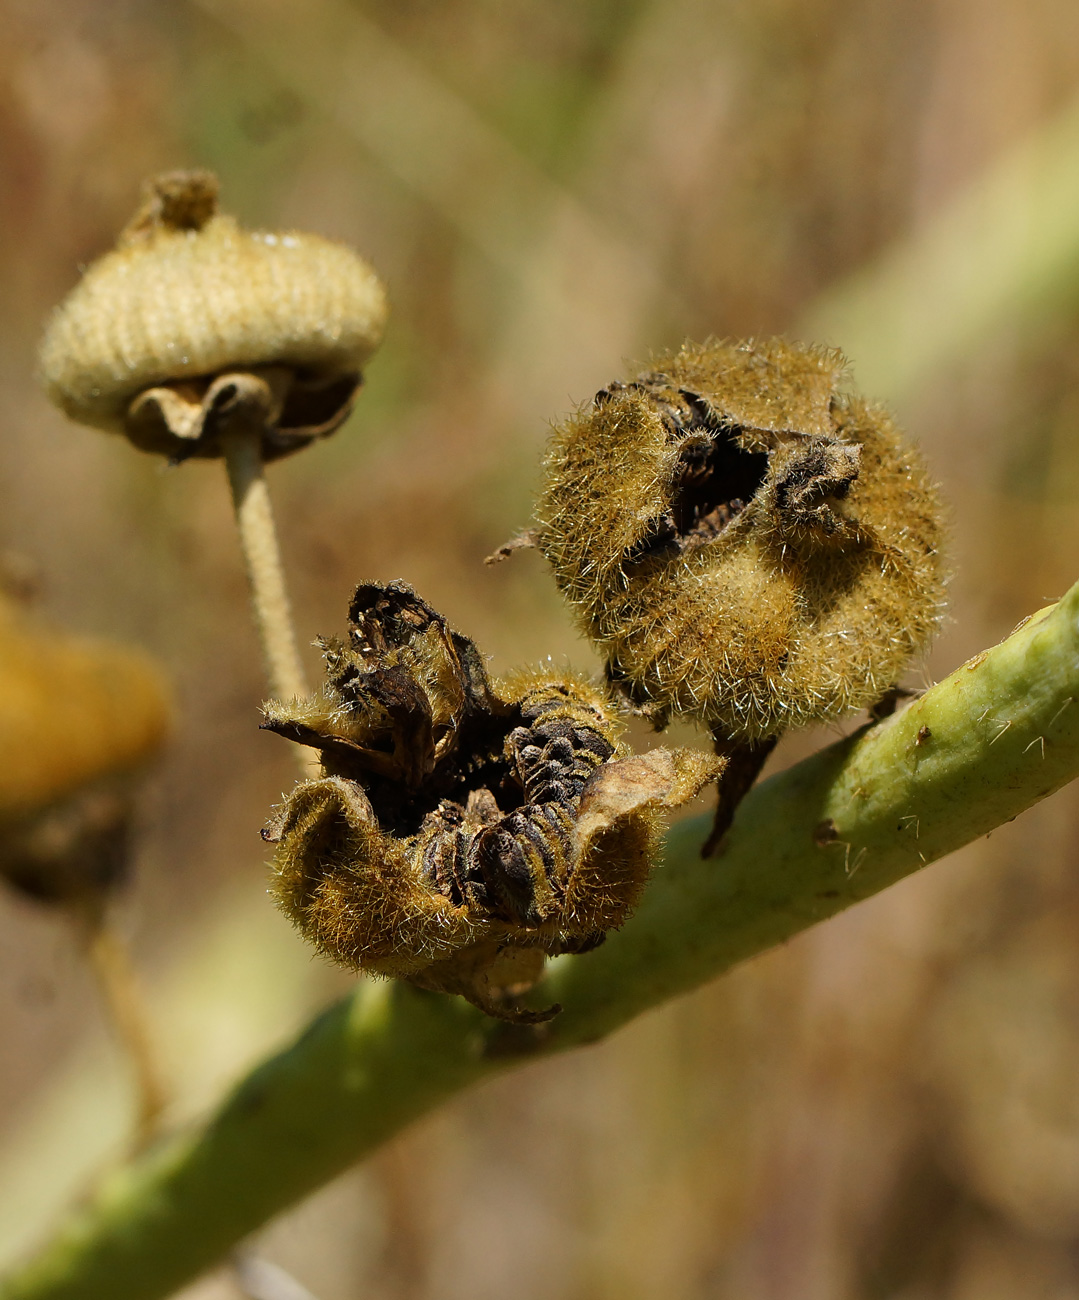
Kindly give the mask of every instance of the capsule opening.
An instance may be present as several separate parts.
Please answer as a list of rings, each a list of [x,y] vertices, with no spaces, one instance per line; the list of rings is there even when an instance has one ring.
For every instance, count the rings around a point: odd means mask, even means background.
[[[736,439],[737,429],[722,426],[708,435],[688,442],[679,454],[672,497],[671,512],[676,537],[682,545],[700,545],[721,533],[753,498],[764,482],[768,468],[768,454],[743,450]]]

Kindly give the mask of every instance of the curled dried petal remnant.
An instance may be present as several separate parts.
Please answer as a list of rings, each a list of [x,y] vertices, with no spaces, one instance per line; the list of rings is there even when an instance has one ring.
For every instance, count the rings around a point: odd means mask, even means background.
[[[902,438],[886,411],[839,390],[845,362],[834,350],[771,340],[686,346],[628,382],[612,383],[553,433],[534,536],[584,629],[607,657],[610,681],[661,727],[671,713],[691,716],[711,727],[719,745],[743,744],[762,754],[766,742],[787,727],[836,718],[881,698],[938,627],[943,612],[942,505],[920,457]]]
[[[201,170],[161,174],[148,183],[143,205],[121,235],[116,249],[97,260],[53,316],[40,349],[40,369],[50,398],[77,422],[125,433],[136,446],[178,459],[221,454],[217,419],[237,404],[258,409],[264,460],[282,456],[336,430],[348,415],[361,382],[361,367],[381,340],[386,314],[385,292],[374,271],[347,246],[309,233],[246,231],[230,216],[217,212],[217,178]]]
[[[403,583],[360,585],[351,604],[347,640],[323,642],[328,675],[319,695],[267,705],[265,728],[320,750],[324,775],[297,785],[263,833],[277,845],[275,890],[280,904],[307,937],[334,959],[367,972],[403,978],[428,989],[460,994],[492,1015],[524,1021],[542,1020],[555,1013],[520,1010],[513,1001],[539,978],[546,955],[584,952],[598,945],[632,911],[656,858],[661,811],[690,799],[722,770],[722,762],[697,752],[657,750],[634,757],[619,742],[620,726],[604,694],[584,680],[535,669],[492,684],[477,649]]]

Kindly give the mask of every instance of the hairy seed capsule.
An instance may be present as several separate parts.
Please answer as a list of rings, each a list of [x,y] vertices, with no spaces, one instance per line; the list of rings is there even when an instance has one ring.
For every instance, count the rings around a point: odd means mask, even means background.
[[[461,994],[494,1016],[529,1021],[553,1015],[516,1010],[511,999],[537,981],[546,955],[591,950],[631,913],[656,858],[661,811],[687,801],[722,770],[722,762],[696,752],[659,750],[633,757],[619,742],[620,727],[603,693],[581,679],[532,670],[492,685],[476,647],[402,583],[360,585],[351,604],[348,640],[324,642],[328,678],[319,694],[306,700],[268,704],[266,728],[320,750],[324,775],[296,786],[263,834],[277,846],[275,891],[280,905],[308,938],[334,959],[367,972],[404,978],[425,988]]]
[[[188,171],[162,174],[149,182],[142,207],[120,236],[116,249],[94,262],[52,318],[40,350],[40,370],[50,398],[75,421],[126,434],[138,447],[177,458],[220,455],[213,415],[236,400],[250,400],[253,385],[266,416],[263,458],[279,457],[333,431],[346,419],[361,381],[361,367],[381,339],[387,311],[384,290],[373,270],[347,247],[316,235],[243,230],[232,217],[217,212],[217,180],[210,172]]]
[[[686,346],[628,382],[614,382],[553,433],[534,535],[583,628],[607,658],[611,681],[661,726],[671,713],[691,716],[711,727],[718,741],[759,745],[787,727],[836,718],[877,701],[936,630],[942,617],[945,575],[941,559],[942,505],[921,461],[884,411],[838,389],[845,364],[839,352],[777,340]]]

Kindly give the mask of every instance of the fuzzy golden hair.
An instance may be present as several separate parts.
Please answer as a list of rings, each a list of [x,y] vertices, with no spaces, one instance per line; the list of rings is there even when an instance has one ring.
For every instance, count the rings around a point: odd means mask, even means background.
[[[754,743],[791,726],[837,718],[879,699],[933,635],[942,618],[946,575],[940,552],[943,529],[942,503],[922,461],[883,409],[839,391],[845,361],[835,350],[774,340],[688,345],[629,382],[614,383],[554,431],[547,453],[535,535],[583,629],[607,658],[611,680],[662,726],[669,713],[695,717],[721,735]]]

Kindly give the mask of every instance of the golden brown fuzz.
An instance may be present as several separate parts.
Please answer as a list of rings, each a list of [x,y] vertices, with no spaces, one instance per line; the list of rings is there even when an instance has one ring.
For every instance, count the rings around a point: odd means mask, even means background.
[[[275,893],[281,906],[307,937],[334,959],[367,972],[404,978],[425,988],[460,994],[492,1015],[531,1023],[556,1013],[517,1010],[512,999],[538,980],[546,955],[588,951],[628,917],[656,860],[661,810],[686,802],[723,769],[721,761],[692,751],[657,750],[634,757],[619,742],[620,725],[603,693],[582,679],[534,669],[492,685],[476,647],[402,583],[360,585],[350,607],[348,640],[323,642],[328,677],[320,693],[308,699],[267,704],[265,728],[320,750],[324,775],[296,786],[263,834],[277,845]]]
[[[828,720],[872,704],[892,686],[912,655],[923,649],[941,621],[946,576],[940,555],[943,506],[919,456],[902,438],[886,411],[838,390],[846,363],[837,351],[775,340],[685,346],[633,380],[612,384],[553,432],[534,536],[587,634],[607,658],[610,681],[661,727],[671,713],[695,717],[722,739],[755,744],[789,727]]]

